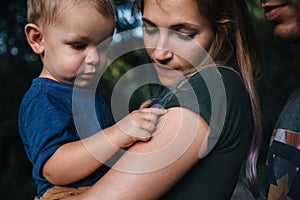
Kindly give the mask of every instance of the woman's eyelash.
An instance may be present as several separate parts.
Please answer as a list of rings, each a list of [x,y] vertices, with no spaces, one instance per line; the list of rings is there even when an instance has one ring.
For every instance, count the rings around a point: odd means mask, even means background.
[[[156,27],[144,27],[145,32],[148,34],[153,34],[158,32],[160,30]]]
[[[194,33],[184,33],[176,32],[176,33],[178,36],[179,37],[182,39],[189,40],[194,38],[197,33],[193,32]]]
[[[175,31],[174,31],[179,38],[187,40],[192,39],[193,39],[197,33],[198,32],[186,33],[182,33]],[[150,35],[153,34],[157,33],[159,30],[159,28],[155,27],[144,27],[145,32]]]

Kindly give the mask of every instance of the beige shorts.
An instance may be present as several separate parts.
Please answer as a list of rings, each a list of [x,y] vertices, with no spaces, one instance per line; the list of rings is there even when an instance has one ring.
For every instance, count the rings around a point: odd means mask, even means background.
[[[36,198],[33,200],[57,200],[68,197],[75,195],[77,195],[85,191],[91,187],[89,186],[74,188],[65,187],[57,186],[53,186],[55,187],[48,189],[40,198]]]

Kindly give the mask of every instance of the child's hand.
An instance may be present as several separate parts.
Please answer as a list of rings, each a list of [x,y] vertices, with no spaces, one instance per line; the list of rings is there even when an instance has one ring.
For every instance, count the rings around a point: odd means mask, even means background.
[[[138,110],[132,112],[113,126],[112,126],[114,134],[110,134],[110,138],[113,143],[121,148],[130,146],[137,141],[146,141],[150,140],[153,132],[155,131],[159,116],[164,115],[167,111],[166,109],[152,108],[146,108]]]
[[[163,99],[157,98],[155,99],[149,99],[144,102],[140,105],[139,109],[148,108],[163,108],[162,102],[163,103],[161,100]]]
[[[150,104],[151,105],[153,101],[152,99],[147,99],[149,100],[144,101],[140,106],[139,108],[140,110],[144,108],[148,108]]]

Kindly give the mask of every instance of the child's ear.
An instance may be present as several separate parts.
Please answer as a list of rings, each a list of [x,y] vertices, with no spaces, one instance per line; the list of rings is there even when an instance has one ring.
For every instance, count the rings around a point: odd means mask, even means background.
[[[35,24],[30,23],[26,25],[24,29],[27,39],[28,42],[34,52],[35,53],[39,55],[43,54],[44,50],[43,39],[43,35],[40,27]]]

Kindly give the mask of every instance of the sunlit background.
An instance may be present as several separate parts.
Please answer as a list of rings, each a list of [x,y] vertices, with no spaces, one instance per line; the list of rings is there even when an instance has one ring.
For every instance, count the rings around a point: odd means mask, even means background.
[[[17,120],[18,110],[21,99],[34,77],[38,76],[41,69],[41,64],[38,56],[34,55],[32,51],[27,44],[23,30],[26,20],[26,0],[2,0],[0,10],[0,80],[4,82],[0,88],[0,164],[1,173],[0,180],[1,199],[33,199],[35,190],[31,175],[30,163],[27,159],[18,133]],[[263,12],[256,0],[253,0],[249,6],[253,19],[261,47],[263,59],[263,64],[261,74],[257,82],[257,86],[259,93],[263,115],[264,142],[262,143],[261,154],[258,167],[261,187],[262,191],[264,190],[264,165],[270,136],[279,113],[288,97],[295,88],[300,85],[300,48],[292,45],[288,45],[277,39],[272,36],[272,26],[263,20]],[[100,84],[106,85],[107,91],[101,91],[106,101],[109,101],[109,94],[113,87],[113,80],[115,80],[133,66],[141,65],[147,58],[142,50],[134,53],[135,55],[126,55],[113,63],[113,67],[109,68]],[[132,13],[131,1],[116,1],[117,13],[116,21],[117,25],[116,32],[121,32],[130,29],[141,26],[140,13],[136,12]],[[115,37],[115,44],[127,38],[121,38]],[[137,32],[134,36],[141,36]],[[138,55],[140,59],[136,59]]]

